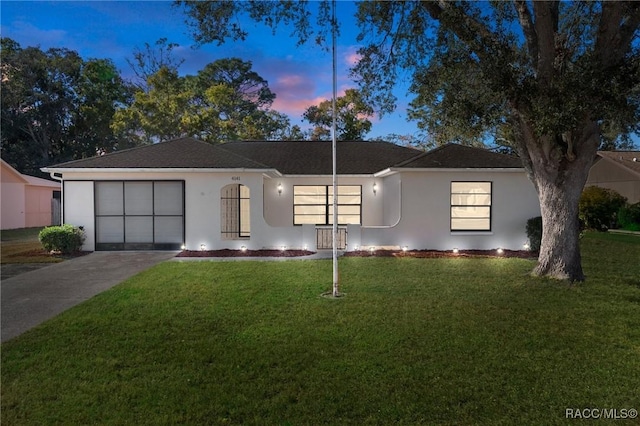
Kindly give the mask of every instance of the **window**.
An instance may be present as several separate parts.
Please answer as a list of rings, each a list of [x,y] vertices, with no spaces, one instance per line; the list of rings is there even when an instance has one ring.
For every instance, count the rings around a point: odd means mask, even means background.
[[[310,224],[321,225],[333,225],[333,186],[323,185],[319,186],[294,186],[294,225]],[[342,185],[337,187],[338,193],[338,224],[361,224],[361,186],[346,186]]]
[[[492,182],[451,182],[451,231],[491,231],[491,214]]]
[[[250,191],[248,187],[240,184],[232,184],[224,187],[221,191],[221,233],[223,239],[241,239],[250,237]]]

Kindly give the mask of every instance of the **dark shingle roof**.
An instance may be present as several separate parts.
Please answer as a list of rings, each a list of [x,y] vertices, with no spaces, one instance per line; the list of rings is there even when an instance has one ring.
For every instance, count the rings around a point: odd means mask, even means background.
[[[191,138],[181,138],[163,142],[129,149],[95,157],[58,164],[49,168],[211,168],[266,169],[271,168],[265,165],[223,149],[218,145],[213,145]]]
[[[611,162],[615,163],[633,173],[640,176],[640,151],[598,151],[597,155]]]
[[[420,155],[402,163],[395,165],[399,168],[521,168],[522,164],[519,158],[503,154],[495,153],[484,149],[465,146],[454,144],[447,144]]]
[[[125,150],[91,158],[58,164],[46,169],[102,168],[106,169],[167,168],[274,169],[285,175],[330,175],[332,171],[332,143],[324,141],[276,142],[272,141],[232,142],[220,145],[212,145],[189,137]],[[389,168],[522,168],[519,158],[495,153],[482,149],[449,144],[425,153],[417,150],[385,142],[355,142],[337,142],[337,172],[342,175],[373,174]]]
[[[257,141],[253,142],[234,142],[223,144],[222,148],[261,163],[268,164],[282,173],[292,175],[328,175],[332,173],[332,143],[327,141],[274,142],[270,141]],[[421,153],[417,150],[400,146],[385,142],[350,141],[337,143],[337,174],[373,174],[396,164],[407,160]]]

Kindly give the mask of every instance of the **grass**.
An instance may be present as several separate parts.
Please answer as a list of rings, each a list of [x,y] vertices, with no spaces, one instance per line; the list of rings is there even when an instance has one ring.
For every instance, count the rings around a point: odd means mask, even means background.
[[[640,408],[640,236],[589,234],[582,240],[586,284],[570,285],[529,277],[532,261],[517,259],[448,259],[342,258],[340,265],[342,289],[347,296],[336,301],[318,296],[331,286],[331,261],[163,263],[66,312],[31,331],[2,345],[2,424],[312,424],[565,424],[566,408]]]
[[[53,256],[44,250],[38,239],[38,235],[42,227],[37,227],[33,228],[28,228],[9,230],[3,230],[0,235],[0,264],[30,263],[55,263],[63,261],[64,258],[57,256]]]

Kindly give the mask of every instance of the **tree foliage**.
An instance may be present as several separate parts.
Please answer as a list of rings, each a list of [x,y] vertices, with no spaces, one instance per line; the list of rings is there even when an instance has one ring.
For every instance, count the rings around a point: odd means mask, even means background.
[[[22,48],[17,42],[3,37],[1,46],[2,62],[1,100],[2,158],[24,173],[39,175],[39,168],[54,163],[95,155],[98,151],[113,150],[117,145],[109,124],[116,107],[127,101],[130,91],[112,62],[105,59],[83,60],[74,50],[54,48],[44,51],[36,47]]]
[[[164,67],[147,77],[146,91],[137,91],[133,103],[117,112],[113,124],[114,130],[130,140],[138,139],[141,144],[167,140],[183,136],[190,136],[214,143],[219,143],[231,140],[270,139],[286,131],[290,124],[287,117],[269,108],[275,99],[275,94],[268,88],[268,82],[252,69],[251,62],[232,57],[211,62],[195,75],[180,76],[176,68]]]
[[[336,97],[336,136],[337,140],[363,140],[371,128],[372,124],[368,118],[374,114],[373,108],[364,102],[358,90],[354,89],[346,89],[344,96]],[[304,113],[303,118],[314,126],[310,133],[310,139],[315,140],[330,140],[333,121],[333,105],[331,100],[326,100],[317,105],[308,107]]]

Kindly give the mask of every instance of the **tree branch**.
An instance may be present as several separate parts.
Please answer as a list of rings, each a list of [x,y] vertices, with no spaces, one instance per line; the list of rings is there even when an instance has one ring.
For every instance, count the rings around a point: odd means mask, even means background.
[[[531,14],[525,0],[514,0],[514,5],[518,14],[519,21],[524,33],[529,54],[531,58],[531,62],[533,66],[537,66],[538,56],[538,39]]]
[[[555,37],[558,31],[559,2],[555,1],[534,1],[533,6],[535,18],[535,29],[537,36],[537,46],[538,56],[536,65],[539,81],[544,85],[551,81],[554,72],[555,48]]]
[[[601,63],[612,65],[616,63],[625,55],[640,24],[640,4],[635,2],[604,2],[602,6],[602,12],[596,40],[595,49],[596,55],[601,59]],[[624,8],[628,8],[629,14],[625,14]]]

